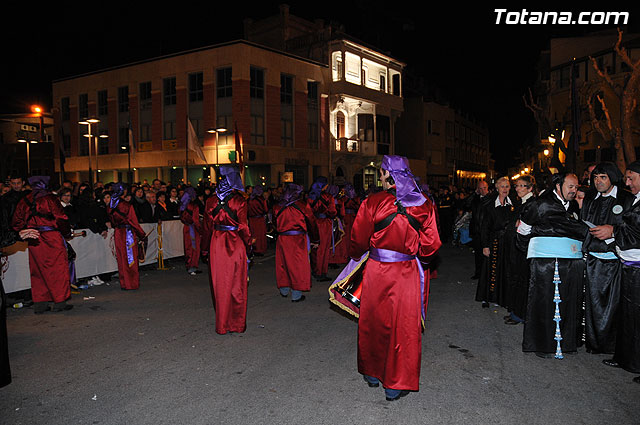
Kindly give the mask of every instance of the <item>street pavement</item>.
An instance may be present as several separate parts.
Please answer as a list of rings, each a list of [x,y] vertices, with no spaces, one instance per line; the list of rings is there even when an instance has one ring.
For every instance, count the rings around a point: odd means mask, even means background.
[[[8,331],[13,383],[0,390],[0,424],[487,424],[640,424],[640,385],[632,382],[633,374],[601,364],[609,356],[588,354],[583,350],[562,360],[544,359],[521,352],[522,325],[512,326],[503,324],[504,308],[483,309],[474,299],[476,282],[469,279],[473,271],[473,254],[467,249],[449,245],[442,247],[437,280],[432,280],[423,345],[420,390],[394,402],[386,402],[382,388],[369,388],[356,370],[357,322],[329,304],[327,290],[330,282],[315,282],[305,301],[297,304],[280,296],[276,289],[273,250],[257,260],[250,272],[247,330],[244,334],[218,335],[214,329],[214,315],[207,273],[189,277],[180,258],[165,262],[171,270],[158,270],[152,265],[141,271],[141,288],[137,291],[120,291],[117,280],[73,295],[71,312],[34,314],[31,308],[8,310]],[[330,270],[330,276],[335,277],[339,270]]]

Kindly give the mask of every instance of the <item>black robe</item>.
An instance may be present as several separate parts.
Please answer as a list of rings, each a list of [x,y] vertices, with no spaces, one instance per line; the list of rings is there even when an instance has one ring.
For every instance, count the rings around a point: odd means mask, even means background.
[[[11,383],[11,375],[8,351],[8,343],[6,321],[6,298],[2,283],[0,280],[0,387],[3,387]],[[11,245],[18,240],[18,236],[16,232],[11,229],[9,217],[9,210],[6,206],[4,200],[0,200],[0,247],[5,247]]]
[[[640,264],[628,265],[623,263],[620,296],[618,332],[616,338],[616,346],[614,358],[625,370],[636,373],[640,373]],[[616,247],[621,250],[640,249],[640,200],[623,212],[622,223],[614,230]]]
[[[507,249],[505,249],[505,233],[507,225],[511,223],[516,209],[511,203],[504,206],[495,206],[495,196],[483,204],[482,222],[480,228],[481,249],[490,248],[489,258],[485,257],[477,287],[476,300],[496,303],[504,307],[506,306],[507,272]]]
[[[569,258],[530,258],[530,279],[523,340],[523,351],[551,354],[557,351],[555,312],[556,306],[554,299],[555,290],[554,277],[556,260],[561,283],[558,288],[561,301],[559,305],[560,316],[561,352],[576,352],[582,340],[581,318],[582,300],[582,283],[584,271],[584,258],[573,259]],[[578,219],[578,204],[572,200],[567,211],[554,192],[548,189],[537,199],[526,203],[520,218],[525,223],[531,227],[531,232],[527,235],[518,234],[518,244],[522,247],[526,246],[532,237],[565,237],[581,241],[585,239],[588,229],[587,225]]]
[[[617,328],[617,315],[619,303],[621,274],[621,263],[618,258],[608,259],[601,259],[590,253],[609,253],[614,251],[615,244],[609,244],[588,234],[583,245],[583,251],[586,255],[585,304],[585,340],[587,350],[594,353],[614,353]],[[630,193],[618,187],[616,196],[605,196],[589,197],[584,201],[581,213],[581,218],[596,225],[610,224],[616,226],[622,222],[622,209],[631,207],[634,197]]]
[[[527,202],[532,202],[536,199],[530,196],[525,203],[520,202],[516,203],[515,210],[511,222],[507,225],[505,235],[505,241],[507,260],[507,307],[514,315],[523,320],[526,316],[530,271],[529,263],[526,257],[527,253],[518,246],[517,241],[517,225],[521,214]]]

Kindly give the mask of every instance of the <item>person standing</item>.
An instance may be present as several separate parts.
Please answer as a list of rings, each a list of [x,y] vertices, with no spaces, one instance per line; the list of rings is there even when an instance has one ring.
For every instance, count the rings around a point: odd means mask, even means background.
[[[614,251],[614,237],[603,241],[588,233],[583,246],[583,251],[586,255],[585,304],[585,334],[587,352],[614,354],[617,328],[617,321],[620,291],[621,264]],[[619,226],[622,221],[622,213],[624,209],[630,207],[634,198],[630,193],[618,187],[624,177],[615,164],[608,162],[603,162],[595,166],[590,175],[595,191],[595,197],[586,197],[581,212],[581,219],[593,224]]]
[[[296,184],[290,183],[286,187],[280,202],[274,206],[273,215],[278,236],[276,240],[276,281],[280,294],[286,298],[291,291],[291,302],[298,302],[304,301],[305,297],[302,293],[311,289],[311,269],[309,256],[311,240],[315,243],[319,240],[318,230],[314,214],[309,204],[300,198],[304,188]]]
[[[71,229],[59,199],[48,191],[49,176],[34,176],[27,179],[33,191],[19,201],[14,212],[12,224],[13,229],[18,232],[21,238],[28,240],[29,263],[31,279],[31,290],[34,303],[34,313],[39,314],[49,310],[49,303],[53,302],[51,310],[57,312],[72,309],[73,305],[67,304],[70,295],[70,273],[66,238],[71,238]]]
[[[209,258],[210,279],[215,310],[215,329],[218,334],[225,334],[229,332],[244,332],[246,328],[248,263],[247,253],[251,244],[251,237],[247,219],[247,203],[243,194],[244,188],[240,175],[235,167],[223,165],[219,167],[222,177],[217,186],[215,195],[206,200],[204,219],[203,251]]]
[[[198,267],[201,249],[201,240],[203,231],[200,216],[200,211],[198,206],[195,201],[197,197],[194,187],[187,187],[181,199],[181,206],[179,207],[180,215],[180,219],[183,224],[183,238],[185,258],[187,273],[191,275],[195,275],[201,273]]]
[[[12,379],[11,374],[8,350],[8,339],[6,321],[7,300],[2,281],[0,279],[0,388],[10,384]],[[9,219],[8,212],[5,208],[4,203],[4,199],[0,196],[0,249],[11,245],[18,241],[18,234],[13,230]]]
[[[363,374],[366,382],[373,387],[382,383],[387,400],[394,401],[412,391],[418,391],[421,360],[422,332],[428,288],[424,287],[424,275],[421,264],[417,257],[424,259],[433,256],[441,245],[436,225],[434,207],[421,192],[409,167],[408,161],[405,157],[384,155],[379,172],[384,191],[372,194],[363,201],[355,218],[351,235],[350,257],[358,261],[368,251],[369,255],[363,274],[358,333],[358,371]]]
[[[588,230],[587,225],[578,219],[578,209],[575,201],[578,185],[578,178],[572,172],[553,175],[553,187],[545,191],[541,196],[526,204],[521,215],[517,235],[520,248],[527,251],[527,257],[530,261],[530,279],[522,348],[524,352],[535,352],[539,357],[563,359],[563,353],[576,352],[583,336],[580,330],[582,301],[582,285],[584,266],[581,249]]]
[[[114,238],[119,277],[120,286],[122,290],[135,290],[139,288],[139,261],[138,242],[146,239],[145,233],[140,226],[133,206],[122,198],[125,193],[125,185],[122,183],[116,183],[112,185],[112,193],[110,202],[107,209],[107,214],[114,230]]]
[[[515,209],[514,205],[509,197],[510,185],[508,178],[502,177],[495,182],[497,193],[495,201],[484,203],[483,219],[480,228],[480,233],[482,252],[485,259],[477,286],[476,301],[481,301],[484,308],[489,307],[490,302],[495,303],[501,306],[506,306],[507,273],[506,273],[508,256],[505,247],[505,236],[506,228],[512,219]]]
[[[618,329],[616,340],[615,353],[612,359],[606,359],[602,362],[609,366],[622,368],[633,373],[640,373],[640,161],[636,161],[626,166],[625,181],[634,196],[630,206],[625,206],[621,222],[616,225],[605,224],[590,229],[591,235],[601,240],[614,238],[616,252],[622,263]],[[640,384],[640,376],[633,378],[633,382]]]
[[[515,183],[515,190],[519,200],[516,204],[516,208],[506,228],[505,241],[507,257],[507,303],[509,314],[505,319],[505,324],[512,325],[523,323],[526,316],[530,271],[525,252],[517,248],[517,228],[519,224],[519,219],[522,211],[527,202],[534,200],[535,196],[535,178],[528,174],[517,179]]]
[[[254,255],[263,256],[267,249],[267,235],[266,237],[267,228],[266,219],[268,211],[267,203],[263,196],[264,191],[262,186],[259,185],[252,188],[248,201],[248,220],[251,234],[255,241],[253,248]]]
[[[488,194],[488,183],[482,180],[477,183],[477,188],[473,196],[469,200],[472,214],[469,226],[469,232],[472,239],[472,244],[474,251],[474,256],[475,266],[474,273],[471,279],[479,279],[482,269],[482,265],[484,261],[484,257],[482,251],[480,232],[480,226],[482,222],[482,206]]]
[[[331,279],[327,276],[329,256],[330,255],[332,238],[332,223],[337,214],[336,208],[333,196],[326,191],[328,186],[327,179],[320,175],[313,184],[309,193],[308,201],[315,215],[319,233],[320,240],[317,248],[313,248],[311,255],[312,274],[319,281],[330,281]]]

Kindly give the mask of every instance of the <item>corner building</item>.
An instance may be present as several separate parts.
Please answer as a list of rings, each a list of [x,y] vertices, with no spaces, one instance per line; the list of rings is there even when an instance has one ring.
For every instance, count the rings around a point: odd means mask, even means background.
[[[64,155],[65,177],[74,181],[89,180],[89,151],[95,181],[128,181],[127,173],[131,169],[133,181],[160,179],[174,184],[186,179],[193,184],[211,175],[213,165],[235,162],[236,131],[241,138],[246,184],[278,185],[286,173],[307,188],[317,175],[326,175],[336,184],[351,182],[362,187],[375,182],[375,168],[384,154],[393,153],[395,121],[402,111],[401,82],[403,64],[352,39],[319,21],[311,22],[290,15],[288,6],[282,6],[279,15],[260,21],[245,21],[245,39],[192,50],[59,80],[53,83],[53,95],[56,138]],[[192,149],[186,152],[188,119],[193,126],[206,161],[202,160]],[[92,125],[92,138],[86,137],[88,126],[78,122],[88,117],[98,118],[100,122]],[[215,134],[206,132],[212,128],[226,128],[225,132]],[[129,132],[136,147],[129,152]],[[57,172],[61,161],[56,160]]]

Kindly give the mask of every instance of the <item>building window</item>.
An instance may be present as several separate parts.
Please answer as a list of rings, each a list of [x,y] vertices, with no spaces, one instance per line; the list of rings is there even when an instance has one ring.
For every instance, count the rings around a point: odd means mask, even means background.
[[[103,90],[98,92],[98,115],[103,115],[103,116],[108,114],[108,99],[107,94],[108,96],[107,90]]]
[[[359,140],[364,141],[374,141],[374,120],[372,114],[358,114],[358,136]]]
[[[62,136],[63,140],[63,147],[65,156],[70,156],[71,152],[71,139],[69,134],[65,133],[64,132]]]
[[[380,74],[379,77],[379,82],[380,90],[384,92],[386,92],[387,89],[386,84],[386,75],[384,74]]]
[[[141,124],[140,129],[140,140],[141,142],[150,141],[152,140],[151,135],[151,131],[152,127],[151,124],[148,124],[144,123],[146,124]]]
[[[88,94],[81,94],[79,95],[78,106],[78,111],[79,117],[80,119],[84,119],[89,117],[88,100]]]
[[[389,117],[381,115],[376,115],[376,129],[377,139],[378,155],[386,155],[390,154],[390,121]]]
[[[251,143],[257,145],[265,145],[264,124],[264,117],[262,116],[252,114],[250,118],[251,120]]]
[[[396,96],[400,96],[401,95],[400,84],[400,75],[401,74],[397,73],[392,76],[392,94]]]
[[[217,70],[216,74],[217,92],[217,97],[220,98],[232,97],[232,70],[231,66],[226,68],[222,68]]]
[[[177,78],[173,77],[163,79],[163,91],[164,105],[167,106],[172,105],[176,105],[177,101],[176,88],[176,79]]]
[[[281,137],[283,147],[293,147],[293,121],[289,119],[283,117],[281,121],[281,128],[282,132]]]
[[[151,86],[151,82],[144,82],[139,84],[140,100],[140,110],[144,110],[151,109],[152,101]]]
[[[118,112],[128,112],[129,110],[128,86],[125,86],[118,88]]]
[[[343,65],[342,52],[337,51],[332,54],[332,77],[333,81],[339,81],[342,79],[343,71]]]
[[[163,136],[164,140],[174,140],[176,137],[175,129],[176,123],[175,121],[165,121],[164,124],[163,132]]]
[[[281,77],[281,89],[280,87],[281,103],[283,104],[287,104],[289,105],[293,103],[293,77],[288,75],[282,74]]]
[[[199,102],[203,100],[203,72],[189,74],[189,102]]]
[[[338,111],[336,115],[336,138],[344,138],[345,136],[345,117],[343,112],[342,111]]]
[[[310,80],[307,84],[307,93],[308,137],[309,148],[314,149],[318,149],[319,145],[319,101],[318,90],[319,84]]]
[[[250,67],[250,97],[256,99],[264,99],[264,70],[256,67]]]
[[[128,148],[129,142],[129,128],[127,127],[122,126],[118,128],[118,146],[119,144],[118,152],[126,152]]]
[[[61,117],[62,121],[69,121],[70,119],[70,109],[69,104],[70,104],[68,96],[63,98],[61,98]]]

